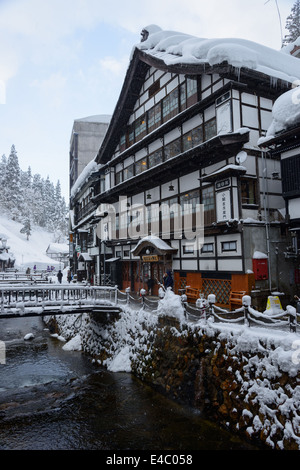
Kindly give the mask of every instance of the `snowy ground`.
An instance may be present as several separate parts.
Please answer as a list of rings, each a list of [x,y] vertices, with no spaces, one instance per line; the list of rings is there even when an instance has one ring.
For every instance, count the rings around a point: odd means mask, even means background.
[[[25,234],[20,233],[20,229],[22,228],[22,224],[0,215],[0,238],[7,238],[7,245],[9,253],[12,253],[15,259],[15,267],[20,270],[26,270],[28,266],[32,269],[35,264],[38,269],[47,269],[48,266],[54,266],[57,270],[60,266],[60,263],[52,259],[46,255],[46,251],[50,243],[53,243],[53,234],[39,227],[35,227],[32,229],[32,233],[28,241]]]

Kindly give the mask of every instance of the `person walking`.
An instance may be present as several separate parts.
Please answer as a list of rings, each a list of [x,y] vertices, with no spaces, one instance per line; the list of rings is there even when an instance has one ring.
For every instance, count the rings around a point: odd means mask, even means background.
[[[62,273],[60,269],[57,275],[57,277],[60,284],[62,281],[63,274]]]
[[[171,272],[172,271],[168,270],[167,273],[165,273],[163,277],[163,281],[165,289],[168,289],[166,288],[171,287],[172,290],[173,288],[173,284],[174,284]]]

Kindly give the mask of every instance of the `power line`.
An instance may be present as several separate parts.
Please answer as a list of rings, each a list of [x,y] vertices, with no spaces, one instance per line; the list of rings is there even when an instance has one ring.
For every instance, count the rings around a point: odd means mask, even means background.
[[[283,33],[282,24],[281,15],[279,7],[278,2],[279,1],[275,0],[276,5],[279,19],[280,26],[281,40],[281,44],[283,44]],[[270,0],[268,0],[264,3],[266,4],[269,3]]]

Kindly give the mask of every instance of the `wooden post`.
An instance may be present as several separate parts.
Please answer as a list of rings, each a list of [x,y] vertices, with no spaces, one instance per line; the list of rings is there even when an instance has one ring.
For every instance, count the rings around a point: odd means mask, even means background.
[[[244,309],[244,322],[245,326],[251,327],[250,326],[249,308],[251,305],[251,297],[246,295],[242,297],[242,302]]]

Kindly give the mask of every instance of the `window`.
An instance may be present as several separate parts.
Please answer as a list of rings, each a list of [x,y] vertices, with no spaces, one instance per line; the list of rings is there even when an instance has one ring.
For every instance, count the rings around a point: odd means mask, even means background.
[[[149,164],[149,168],[150,168],[158,164],[162,163],[163,159],[163,154],[162,149],[160,149],[149,155],[148,160]]]
[[[127,168],[124,169],[124,180],[126,180],[134,176],[134,164],[129,165]]]
[[[202,203],[204,206],[204,224],[206,225],[210,225],[214,222],[216,218],[215,213],[215,203],[214,192],[214,188],[213,186],[209,186],[202,189]]]
[[[186,84],[187,90],[187,107],[191,106],[191,105],[196,103],[198,98],[197,87],[197,79],[195,78],[187,78]]]
[[[215,136],[217,134],[216,123],[216,119],[214,118],[211,120],[206,122],[204,125],[205,140],[208,140]]]
[[[183,248],[183,254],[194,254],[194,245],[184,245]]]
[[[161,122],[161,105],[159,102],[158,104],[150,109],[147,113],[148,127],[148,131],[149,133],[153,131],[155,129],[160,126]]]
[[[235,241],[230,241],[228,242],[222,242],[221,245],[222,252],[237,251],[237,242]]]
[[[214,244],[212,243],[206,243],[202,246],[201,251],[201,253],[205,254],[208,253],[213,253],[214,249]]]
[[[122,182],[123,180],[123,173],[124,172],[120,171],[116,173],[115,176],[115,183],[116,185]]]
[[[198,190],[193,190],[195,191],[189,191],[191,192],[185,194],[180,197],[180,202],[182,209],[183,213],[196,213],[196,208],[197,204],[200,204],[200,194]],[[184,208],[185,205],[189,205],[185,207]]]
[[[180,106],[180,111],[186,109],[187,102],[186,89],[186,83],[184,82],[179,88]]]
[[[256,180],[252,180],[248,179],[250,180],[241,180],[241,190],[242,204],[252,204],[256,205],[257,203],[257,196],[256,198],[257,190],[257,184]]]
[[[181,140],[182,139],[178,138],[165,146],[164,150],[165,160],[167,160],[181,153]]]
[[[120,151],[123,152],[121,151],[125,150],[126,146],[126,137],[124,133],[121,135],[120,142]]]
[[[203,141],[203,129],[202,125],[198,127],[185,134],[183,137],[183,152],[192,148],[202,143]]]
[[[160,87],[160,79],[156,80],[149,88],[149,98],[153,96],[153,95],[159,91]]]
[[[128,250],[124,250],[124,257],[130,257],[130,251]]]
[[[147,159],[143,159],[136,162],[135,169],[135,174],[137,175],[141,173],[146,170],[147,170],[148,166],[147,163]]]
[[[167,96],[163,99],[162,104],[162,108],[163,122],[165,122],[177,114],[179,110],[178,104],[179,104],[179,96],[178,88],[176,88]]]
[[[135,141],[138,141],[143,138],[146,134],[146,121],[145,116],[142,116],[134,122],[135,137]]]
[[[134,128],[133,126],[129,126],[128,129],[127,136],[128,146],[131,146],[134,142]]]
[[[300,192],[300,154],[287,158],[281,159],[282,177],[282,188],[284,197],[289,196],[289,197],[294,196],[298,196]]]

